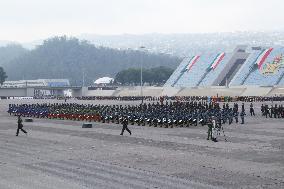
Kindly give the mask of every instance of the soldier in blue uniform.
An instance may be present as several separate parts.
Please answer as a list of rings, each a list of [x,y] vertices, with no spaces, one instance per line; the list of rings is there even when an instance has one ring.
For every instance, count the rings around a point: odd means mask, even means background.
[[[241,111],[240,115],[241,119],[241,124],[244,124],[244,121],[245,111]]]
[[[236,111],[234,112],[234,116],[236,123],[238,123],[238,119],[239,113],[240,112]]]
[[[253,109],[253,104],[251,102],[250,107],[250,112],[251,116],[255,116],[254,107]]]

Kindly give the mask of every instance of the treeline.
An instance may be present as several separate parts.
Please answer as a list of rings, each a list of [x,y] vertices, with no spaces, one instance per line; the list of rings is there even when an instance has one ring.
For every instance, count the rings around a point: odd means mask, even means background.
[[[9,62],[18,57],[24,55],[24,54],[29,52],[30,51],[26,49],[21,46],[22,45],[16,44],[9,44],[9,45],[1,47],[0,48],[0,66],[1,66],[9,64]]]
[[[0,67],[0,86],[2,86],[2,85],[6,79],[7,77],[6,73],[2,67]]]
[[[148,54],[144,52],[131,50],[119,50],[94,46],[87,41],[81,41],[76,38],[68,38],[64,36],[62,37],[56,37],[45,40],[42,45],[37,46],[34,50],[31,50],[17,57],[5,64],[3,66],[8,76],[8,80],[33,79],[37,79],[41,78],[46,79],[66,78],[69,79],[72,85],[82,85],[83,76],[86,84],[90,85],[94,80],[105,76],[114,77],[119,72],[125,69],[132,68],[139,68],[142,61],[142,63],[145,68],[151,68],[161,66],[169,67],[173,69],[176,68],[180,61],[178,58],[162,54]]]
[[[142,80],[143,84],[147,83],[151,85],[159,85],[164,84],[169,77],[173,73],[174,69],[162,66],[158,67],[157,67],[149,69],[142,69]],[[124,70],[117,73],[116,77],[114,82],[117,84],[128,85],[139,85],[141,82],[141,69],[135,68],[130,68],[125,70]]]

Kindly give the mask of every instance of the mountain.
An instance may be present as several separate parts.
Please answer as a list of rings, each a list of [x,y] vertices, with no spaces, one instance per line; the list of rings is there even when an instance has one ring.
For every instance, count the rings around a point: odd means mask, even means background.
[[[21,56],[26,53],[29,52],[28,50],[24,48],[20,45],[16,44],[8,44],[8,45],[1,47],[0,48],[0,66],[2,66],[9,63],[9,62],[18,57]]]
[[[80,35],[75,37],[81,40],[86,40],[95,45],[105,47],[117,49],[131,49],[135,50],[141,46],[145,46],[147,50],[152,53],[162,53],[180,57],[191,56],[204,53],[210,53],[231,52],[237,45],[260,46],[284,46],[284,31],[275,31],[273,32],[232,32],[210,33],[195,33],[173,34],[161,34],[157,33],[138,35],[127,34],[119,35],[107,35],[85,34]],[[41,44],[44,40],[37,40],[22,44],[24,48],[30,49],[34,49],[36,46]],[[1,47],[1,40],[0,45]]]
[[[107,76],[113,77],[120,71],[129,68],[139,68],[142,61],[143,63],[143,67],[148,68],[163,66],[172,68],[176,68],[181,61],[179,58],[162,54],[152,54],[140,51],[128,50],[120,50],[101,47],[97,47],[87,41],[81,41],[76,38],[68,38],[64,36],[62,37],[56,37],[45,40],[42,44],[22,55],[12,60],[8,63],[3,65],[4,68],[8,76],[8,80],[30,79],[47,78],[45,79],[58,78],[68,78],[73,85],[80,85],[82,82],[83,74],[87,84],[91,84],[92,81],[100,77]]]
[[[37,46],[42,44],[44,40],[40,39],[38,40],[36,40],[28,42],[22,43],[22,46],[27,49],[31,50],[37,47]]]
[[[197,54],[208,53],[212,52],[215,53],[232,51],[237,45],[260,46],[272,46],[279,45],[284,46],[284,32],[281,31],[277,32],[238,32],[216,33],[202,33],[194,34],[196,33],[178,34],[155,34],[133,35],[129,34],[108,36],[101,35],[87,34],[82,34],[77,38],[87,40],[96,45],[106,47],[121,49],[136,49],[142,45],[146,47],[149,52],[158,53],[164,53],[172,55],[181,57],[188,56],[192,56]]]
[[[14,44],[15,42],[4,40],[0,40],[0,47],[6,46],[10,44]]]

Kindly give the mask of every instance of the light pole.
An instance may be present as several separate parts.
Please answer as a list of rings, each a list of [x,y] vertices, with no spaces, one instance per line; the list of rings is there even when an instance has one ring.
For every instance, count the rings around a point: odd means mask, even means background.
[[[143,65],[142,67],[143,61],[143,55],[141,52],[140,67],[140,94],[142,101],[143,104]],[[142,51],[146,48],[143,46],[140,47],[141,51]]]
[[[86,86],[85,85],[85,68],[83,66],[82,73],[82,87]]]

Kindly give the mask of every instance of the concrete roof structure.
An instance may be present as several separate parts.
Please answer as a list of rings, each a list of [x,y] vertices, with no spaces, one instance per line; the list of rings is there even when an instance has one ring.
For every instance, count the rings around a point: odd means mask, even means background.
[[[94,80],[94,84],[108,84],[114,81],[114,79],[109,77],[103,77],[101,78],[100,78],[95,81]]]

